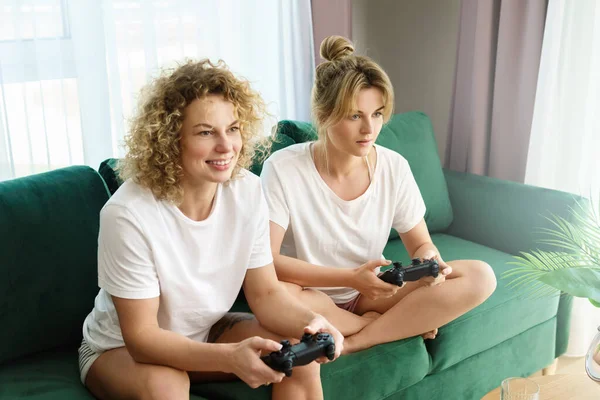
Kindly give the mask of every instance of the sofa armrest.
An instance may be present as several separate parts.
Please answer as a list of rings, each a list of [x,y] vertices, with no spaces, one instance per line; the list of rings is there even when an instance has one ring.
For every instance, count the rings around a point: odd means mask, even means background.
[[[453,222],[446,233],[502,251],[515,255],[522,251],[530,251],[534,249],[551,250],[549,246],[536,242],[544,236],[536,232],[541,228],[552,226],[546,217],[555,214],[572,221],[570,210],[581,197],[564,192],[548,189],[477,175],[452,171],[444,169],[454,216]]]

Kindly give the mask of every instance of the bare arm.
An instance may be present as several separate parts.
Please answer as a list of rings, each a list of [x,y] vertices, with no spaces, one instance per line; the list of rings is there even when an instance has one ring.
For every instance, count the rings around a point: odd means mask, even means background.
[[[113,296],[112,298],[119,318],[119,322],[127,349],[135,361],[142,363],[165,365],[187,371],[219,371],[230,372],[229,362],[232,354],[232,344],[211,344],[197,342],[177,333],[160,328],[157,319],[159,304],[159,297],[148,299],[126,299]]]
[[[285,229],[277,224],[270,222],[270,233],[271,247],[275,266],[278,278],[283,281],[294,283],[304,287],[316,286],[325,287],[352,287],[354,271],[353,269],[342,269],[333,267],[319,266],[300,260],[280,254],[281,245],[285,234]]]
[[[437,278],[429,277],[422,278],[424,282],[434,286],[444,281],[446,276],[447,276],[452,272],[452,268],[444,262],[438,250],[432,241],[425,222],[423,218],[417,225],[407,232],[399,234],[401,239],[407,250],[411,258],[428,259],[436,259],[439,264],[441,272]]]
[[[336,344],[336,357],[340,354],[344,337],[323,317],[313,312],[293,296],[289,292],[278,280],[273,263],[266,266],[247,270],[243,287],[246,298],[251,309],[260,323],[269,330],[286,337],[300,338],[304,332],[313,333],[324,331],[332,334]]]
[[[398,234],[400,237],[408,253],[411,258],[424,258],[423,255],[427,255],[433,252],[439,257],[439,252],[433,243],[424,220],[423,218],[417,225],[407,232]]]
[[[380,266],[389,265],[390,260],[371,260],[360,266],[352,269],[320,266],[279,254],[285,231],[282,227],[270,221],[271,241],[271,247],[277,274],[280,280],[294,283],[304,287],[351,287],[371,299],[384,298],[392,296],[398,290],[397,286],[380,280],[374,272]]]
[[[136,300],[126,299],[113,296],[113,301],[117,311],[123,336],[127,349],[135,361],[148,364],[163,365],[186,371],[220,371],[235,374],[254,389],[266,382],[280,382],[284,375],[269,368],[260,360],[258,355],[260,351],[274,351],[279,350],[281,346],[275,341],[258,337],[252,337],[237,343],[218,344],[197,342],[177,333],[162,329],[158,326],[157,315],[159,304],[159,298]]]

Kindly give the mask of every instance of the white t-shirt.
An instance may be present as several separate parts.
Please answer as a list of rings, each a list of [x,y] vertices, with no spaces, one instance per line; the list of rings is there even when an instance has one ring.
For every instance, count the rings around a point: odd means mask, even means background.
[[[425,212],[425,205],[408,163],[400,154],[380,146],[375,146],[377,161],[369,187],[362,195],[351,201],[341,200],[320,177],[313,160],[311,143],[300,143],[275,152],[264,164],[261,176],[266,199],[269,206],[270,220],[286,229],[280,253],[317,265],[342,268],[355,268],[370,260],[383,258],[383,250],[387,242],[391,227],[402,233],[409,231],[423,219]],[[352,300],[358,293],[355,289],[339,287],[316,287],[329,295],[338,305]]]
[[[160,327],[183,335],[197,341],[206,341],[210,329],[232,306],[242,285],[247,269],[262,267],[272,263],[268,222],[268,209],[263,196],[259,178],[244,169],[241,178],[232,181],[227,185],[219,185],[210,215],[204,221],[195,221],[188,218],[171,202],[157,201],[151,192],[130,180],[126,181],[109,200],[101,211],[98,253],[98,278],[100,290],[93,309],[84,322],[83,335],[92,350],[98,352],[124,346],[121,330],[111,295],[129,299],[143,299],[160,297],[158,321]]]

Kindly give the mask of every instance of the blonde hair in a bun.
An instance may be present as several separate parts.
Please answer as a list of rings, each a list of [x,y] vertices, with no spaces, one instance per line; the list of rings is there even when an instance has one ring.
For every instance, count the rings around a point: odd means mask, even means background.
[[[326,60],[331,61],[337,60],[350,55],[354,53],[354,47],[352,43],[347,39],[341,36],[337,36],[333,35],[335,36],[330,36],[324,39],[320,47],[320,54],[322,58]]]
[[[376,88],[382,92],[384,104],[383,114],[384,122],[388,121],[393,112],[394,98],[393,88],[388,76],[380,66],[368,57],[355,54],[353,45],[351,41],[341,36],[329,36],[323,40],[320,49],[321,56],[327,60],[317,66],[311,96],[311,110],[320,140],[327,141],[327,129],[350,115],[356,109],[356,98],[361,89]]]

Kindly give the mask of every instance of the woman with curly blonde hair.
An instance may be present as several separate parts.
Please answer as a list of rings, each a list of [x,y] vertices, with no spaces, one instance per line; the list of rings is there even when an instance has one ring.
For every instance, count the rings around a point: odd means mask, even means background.
[[[303,333],[330,332],[336,341],[336,357],[342,349],[343,337],[327,320],[295,302],[276,277],[270,248],[267,205],[263,197],[259,178],[247,171],[258,138],[265,108],[260,96],[243,80],[236,78],[222,62],[216,64],[203,60],[198,62],[189,61],[172,71],[167,71],[148,86],[126,142],[128,151],[119,170],[125,181],[101,210],[98,255],[99,292],[92,311],[85,319],[79,357],[82,383],[97,397],[103,399],[153,398],[162,399],[188,399],[190,382],[240,378],[253,388],[273,382],[273,398],[322,398],[318,362],[295,368],[291,378],[269,368],[259,355],[280,349],[279,339],[300,337]],[[242,285],[253,314],[228,312],[235,300]]]

